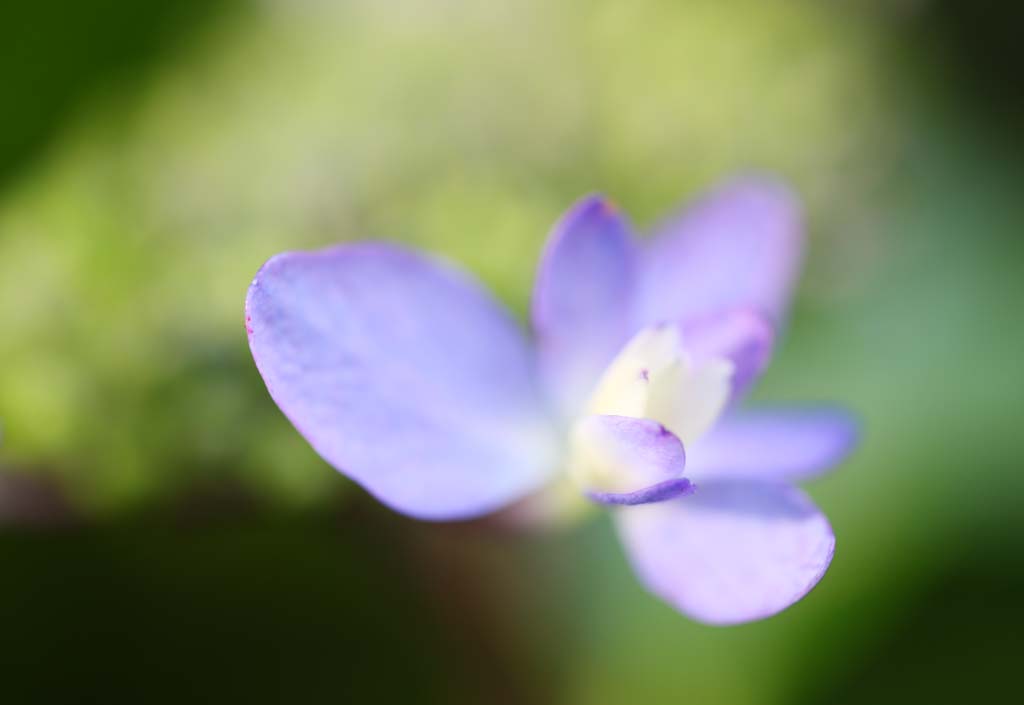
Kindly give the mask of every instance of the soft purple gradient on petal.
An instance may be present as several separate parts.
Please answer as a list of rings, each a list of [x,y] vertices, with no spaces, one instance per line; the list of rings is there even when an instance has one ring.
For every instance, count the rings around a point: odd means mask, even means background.
[[[746,410],[734,413],[724,418],[690,450],[687,473],[694,478],[746,478],[769,481],[787,480],[796,481],[822,474],[840,463],[855,448],[859,434],[858,421],[849,413],[836,407],[801,407]]]
[[[774,328],[765,316],[749,309],[734,309],[688,319],[681,325],[684,347],[698,361],[713,357],[729,359],[735,367],[732,379],[732,400],[738,400],[760,375],[769,362],[774,342]]]
[[[584,472],[575,478],[584,484],[584,491],[601,495],[626,495],[642,492],[666,481],[680,478],[685,468],[686,460],[683,444],[674,434],[659,423],[649,419],[610,415],[592,415],[584,418],[574,427],[573,442],[584,451],[574,453],[575,458],[593,461],[596,465],[585,466]],[[585,484],[589,478],[593,483]]]
[[[727,308],[745,307],[764,312],[776,325],[783,320],[801,263],[804,237],[800,206],[792,193],[779,183],[766,179],[749,177],[728,183],[702,198],[681,214],[664,222],[643,254],[638,290],[638,321],[641,326],[665,320],[681,320]]]
[[[621,509],[615,513],[620,532],[632,565],[649,590],[694,619],[710,624],[735,624],[772,616],[799,600],[818,583],[830,563],[834,548],[834,536],[828,521],[801,490],[782,485],[739,482],[702,484],[694,495],[684,499]]]
[[[567,417],[576,414],[602,372],[626,341],[630,333],[632,298],[637,253],[630,227],[617,208],[600,195],[582,198],[554,226],[541,259],[532,301],[532,323],[537,336],[543,374],[556,403]]]
[[[615,493],[591,491],[585,492],[586,496],[596,502],[608,505],[621,505],[630,506],[664,501],[687,495],[693,494],[697,488],[686,478],[671,479],[633,492],[623,493]]]
[[[247,295],[247,324],[253,356],[274,400],[321,456],[397,511],[424,519],[455,519],[485,514],[538,488],[556,468],[555,447],[542,404],[531,352],[519,326],[471,278],[453,269],[392,245],[359,244],[306,253],[286,253],[273,258],[259,271]]]

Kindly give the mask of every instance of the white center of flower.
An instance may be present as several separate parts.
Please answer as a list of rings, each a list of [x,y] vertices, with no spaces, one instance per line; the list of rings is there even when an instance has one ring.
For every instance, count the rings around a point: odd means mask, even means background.
[[[678,327],[669,324],[643,329],[628,343],[602,375],[579,421],[574,424],[571,434],[569,471],[572,477],[583,487],[616,492],[637,490],[637,465],[629,459],[629,453],[594,432],[587,419],[594,415],[626,416],[658,422],[670,431],[687,447],[711,427],[728,402],[734,368],[731,361],[718,357],[696,361],[687,352]]]

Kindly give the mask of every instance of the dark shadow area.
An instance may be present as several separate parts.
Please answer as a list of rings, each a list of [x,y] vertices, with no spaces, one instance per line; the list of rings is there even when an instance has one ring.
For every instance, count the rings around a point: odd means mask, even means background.
[[[180,0],[168,3],[134,2],[130,0],[98,0],[89,3],[43,0],[39,2],[12,2],[0,4],[0,102],[3,107],[0,128],[0,188],[49,143],[65,122],[72,118],[84,99],[99,88],[115,88],[119,93],[145,78],[146,73],[207,22],[225,11],[228,6],[239,4],[234,0]]]
[[[913,600],[901,619],[892,619],[886,633],[878,635],[878,642],[868,648],[866,658],[815,691],[793,701],[798,703],[839,705],[858,704],[885,705],[983,703],[1013,702],[1019,697],[1019,672],[1024,630],[1024,566],[1017,542],[1010,542],[1005,555],[986,554],[990,547],[1008,543],[990,538],[982,544],[964,544],[955,559]]]
[[[245,513],[231,502],[211,502],[199,513],[193,500],[187,516],[152,518],[102,527],[0,533],[0,561],[5,567],[0,592],[0,622],[5,626],[1,654],[4,702],[68,703],[299,702],[376,703],[510,703],[545,702],[535,676],[511,655],[488,616],[495,606],[464,599],[487,594],[458,568],[459,559],[425,561],[409,537],[423,526],[357,502],[353,511],[315,517]],[[450,533],[442,539],[451,555],[466,543]]]
[[[979,2],[964,2],[957,0],[938,0],[927,6],[919,27],[929,39],[924,46],[931,46],[927,59],[931,70],[941,85],[953,84],[959,100],[969,102],[962,108],[983,116],[1011,133],[1017,147],[1024,147],[1019,128],[1024,116],[1024,56],[1021,46],[1021,30],[1024,25],[1024,4],[994,0],[986,0]]]

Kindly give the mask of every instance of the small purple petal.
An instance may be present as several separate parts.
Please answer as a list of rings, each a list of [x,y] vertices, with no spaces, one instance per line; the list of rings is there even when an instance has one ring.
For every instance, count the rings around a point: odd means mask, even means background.
[[[541,260],[533,296],[532,321],[538,340],[544,377],[557,404],[567,417],[575,415],[600,376],[630,335],[632,297],[637,253],[630,226],[615,206],[601,196],[588,196],[576,203],[553,228]]]
[[[816,407],[812,408],[780,408],[737,412],[724,418],[690,450],[688,469],[693,478],[745,478],[768,481],[786,480],[795,481],[822,474],[842,461],[855,448],[859,434],[857,421],[850,413],[836,407]]]
[[[685,493],[690,489],[690,482],[681,477],[685,467],[685,453],[680,439],[654,420],[612,415],[586,416],[573,429],[572,474],[588,496],[599,502],[614,504],[632,504],[655,501]]]
[[[615,516],[625,548],[638,575],[651,591],[690,617],[709,624],[735,624],[769,617],[797,602],[819,582],[832,558],[835,538],[828,522],[805,494],[789,486],[741,482],[702,484],[692,498],[620,509]]]
[[[685,349],[698,361],[714,357],[728,359],[734,364],[735,368],[732,378],[732,400],[738,400],[760,375],[769,362],[774,342],[774,328],[766,317],[750,309],[732,309],[689,319],[681,325]]]
[[[743,307],[761,311],[777,324],[783,319],[801,262],[804,237],[800,207],[790,190],[771,180],[745,178],[725,185],[701,199],[682,214],[668,220],[657,230],[655,238],[643,254],[638,291],[638,313],[641,325],[667,320],[682,320],[727,308]]]
[[[359,244],[306,253],[286,253],[273,258],[259,271],[246,297],[247,324],[253,356],[275,402],[323,458],[397,511],[427,520],[465,518],[490,512],[540,487],[556,466],[555,447],[542,403],[528,343],[513,319],[467,275],[400,248],[381,244]]]
[[[633,492],[623,493],[616,493],[589,491],[585,493],[587,497],[596,502],[608,505],[619,505],[630,506],[664,501],[687,495],[693,494],[697,488],[686,478],[677,478],[659,483]]]

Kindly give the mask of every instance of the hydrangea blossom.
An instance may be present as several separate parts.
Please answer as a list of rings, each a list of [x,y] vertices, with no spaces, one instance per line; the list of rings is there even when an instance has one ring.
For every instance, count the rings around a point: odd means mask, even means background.
[[[609,508],[631,563],[646,587],[684,613],[709,624],[737,623],[770,616],[799,600],[821,579],[833,556],[834,535],[826,518],[794,482],[817,475],[842,459],[854,445],[855,426],[844,412],[828,407],[745,409],[738,402],[765,368],[799,270],[804,239],[799,206],[789,191],[773,181],[746,178],[725,184],[661,226],[650,240],[638,241],[620,211],[600,195],[583,198],[555,226],[542,256],[532,301],[531,337],[476,281],[447,264],[389,243],[348,244],[320,251],[279,253],[262,267],[249,290],[246,306],[250,348],[272,398],[321,457],[396,511],[425,520],[474,518],[531,498],[559,498]]]

